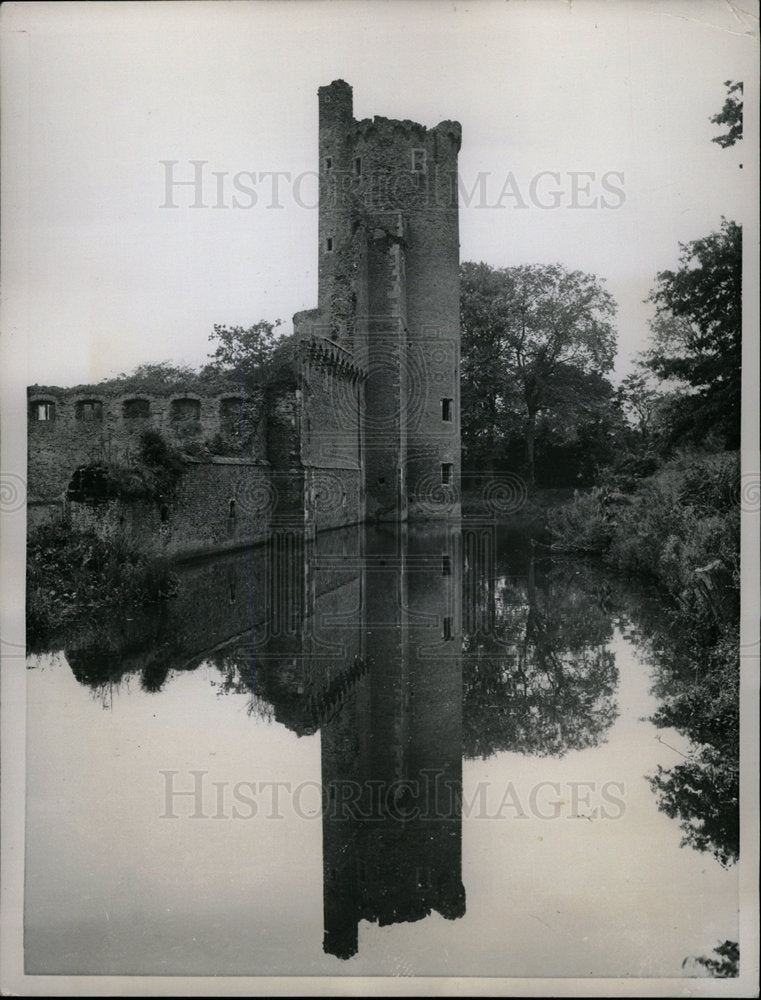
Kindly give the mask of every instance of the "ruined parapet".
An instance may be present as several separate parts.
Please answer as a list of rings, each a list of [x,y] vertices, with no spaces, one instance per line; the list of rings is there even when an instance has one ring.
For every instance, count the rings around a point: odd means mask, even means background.
[[[44,501],[63,495],[75,468],[91,463],[128,463],[139,455],[143,431],[158,431],[169,444],[181,451],[219,453],[251,461],[266,460],[266,414],[262,394],[243,393],[235,387],[207,394],[176,388],[149,392],[103,384],[68,388],[35,385],[28,388],[28,479],[30,492]]]

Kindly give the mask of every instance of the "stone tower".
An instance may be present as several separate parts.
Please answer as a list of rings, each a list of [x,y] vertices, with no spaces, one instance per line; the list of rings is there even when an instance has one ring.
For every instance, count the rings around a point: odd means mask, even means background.
[[[329,341],[341,356],[346,351],[364,375],[359,403],[336,383],[335,410],[340,413],[359,408],[363,516],[370,520],[399,520],[459,516],[460,450],[459,348],[459,262],[457,160],[461,139],[460,124],[447,120],[430,129],[413,122],[376,118],[354,120],[351,86],[340,80],[319,89],[319,309],[293,317],[298,338]]]

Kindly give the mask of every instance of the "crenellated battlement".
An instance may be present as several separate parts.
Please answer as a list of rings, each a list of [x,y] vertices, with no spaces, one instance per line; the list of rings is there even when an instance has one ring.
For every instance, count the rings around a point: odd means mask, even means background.
[[[364,380],[367,376],[367,372],[356,360],[351,352],[337,343],[325,338],[312,337],[312,339],[302,341],[299,346],[300,355],[301,359],[316,367],[331,371],[335,376],[346,379],[353,383]]]
[[[432,127],[427,127],[411,120],[397,120],[375,115],[375,117],[355,121],[346,134],[346,139],[351,142],[361,138],[366,141],[386,141],[390,140],[424,143],[435,136],[448,136],[456,145],[455,151],[459,153],[462,131],[459,121],[445,120]]]

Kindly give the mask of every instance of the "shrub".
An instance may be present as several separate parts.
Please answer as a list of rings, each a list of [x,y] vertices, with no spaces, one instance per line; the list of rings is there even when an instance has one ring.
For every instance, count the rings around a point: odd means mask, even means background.
[[[655,475],[641,481],[630,497],[614,492],[608,487],[597,488],[585,494],[577,494],[569,505],[552,512],[550,526],[555,548],[601,553],[606,561],[624,572],[649,576],[687,606],[695,603],[695,591],[709,593],[698,579],[699,571],[707,571],[712,582],[707,589],[723,595],[715,610],[731,615],[738,603],[740,571],[739,560],[740,525],[737,501],[739,480],[739,457],[735,454],[699,455],[684,453],[663,466]]]
[[[553,548],[569,551],[596,553],[603,553],[610,544],[613,530],[606,502],[606,494],[599,488],[595,488],[585,493],[575,492],[571,503],[552,509],[548,513],[548,524],[550,532],[554,539]]]

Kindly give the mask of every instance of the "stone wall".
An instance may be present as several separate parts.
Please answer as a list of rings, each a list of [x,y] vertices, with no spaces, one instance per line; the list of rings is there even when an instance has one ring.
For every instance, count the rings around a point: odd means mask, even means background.
[[[62,498],[77,467],[96,461],[127,462],[139,452],[140,436],[145,429],[156,429],[171,444],[182,450],[215,451],[250,460],[266,458],[266,409],[262,397],[250,394],[244,399],[234,390],[207,396],[177,390],[163,395],[118,391],[106,385],[70,388],[34,385],[28,389],[28,478],[30,498],[38,501]]]
[[[283,370],[267,387],[243,394],[238,388],[201,395],[169,388],[151,393],[126,392],[121,382],[65,389],[33,385],[29,391],[28,482],[30,524],[41,521],[65,495],[75,470],[92,462],[129,464],[139,451],[141,432],[152,427],[185,456],[192,456],[175,495],[161,503],[120,505],[117,522],[137,543],[175,553],[244,544],[279,525],[301,525],[309,535],[367,519],[397,521],[458,516],[460,471],[458,162],[460,124],[446,120],[430,130],[414,122],[380,118],[355,121],[351,86],[341,80],[319,89],[319,308],[295,315],[296,372]],[[107,523],[105,510],[77,511],[77,518]]]
[[[100,504],[68,502],[65,506],[69,523],[77,530],[95,529],[102,538],[122,535],[134,548],[156,555],[184,556],[235,548],[265,539],[274,531],[291,526],[303,530],[303,475],[297,470],[292,473],[273,473],[267,466],[224,457],[216,457],[205,460],[187,459],[184,471],[173,494],[159,501],[112,501]]]

